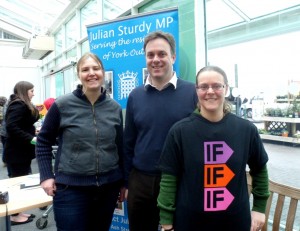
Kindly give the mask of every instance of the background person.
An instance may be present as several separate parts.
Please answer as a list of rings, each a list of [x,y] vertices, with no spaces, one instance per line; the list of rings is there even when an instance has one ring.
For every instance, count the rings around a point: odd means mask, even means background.
[[[35,157],[35,146],[30,142],[35,139],[35,129],[34,124],[39,118],[39,112],[31,102],[34,95],[34,86],[32,83],[25,81],[20,81],[15,85],[13,94],[9,97],[9,102],[5,116],[6,128],[7,136],[4,149],[5,149],[5,153],[4,160],[10,173],[10,177],[17,177],[31,174],[31,162]],[[27,223],[32,221],[35,215],[31,214],[19,213],[11,216],[11,225],[17,225]]]
[[[209,230],[253,231],[260,230],[264,224],[265,220],[264,214],[269,193],[268,188],[267,155],[255,125],[231,113],[228,104],[225,100],[225,96],[228,90],[228,82],[226,74],[221,68],[214,66],[209,66],[201,69],[198,73],[196,79],[196,85],[199,102],[199,107],[193,114],[177,123],[171,128],[164,146],[160,162],[160,167],[162,174],[160,193],[158,199],[158,205],[160,209],[160,221],[164,228],[177,231],[196,230],[211,231]],[[252,192],[254,197],[251,215],[250,213],[246,174],[246,166],[248,164],[253,181],[253,188]]]
[[[128,205],[129,225],[130,231],[157,231],[159,223],[159,211],[157,205],[157,197],[159,192],[160,172],[158,168],[158,162],[163,144],[169,128],[177,121],[189,115],[196,108],[197,98],[194,85],[177,77],[173,69],[173,65],[176,58],[174,37],[171,34],[160,31],[156,31],[147,35],[144,41],[144,48],[147,68],[149,75],[145,84],[136,88],[130,93],[127,104],[125,129],[124,138],[125,178],[128,183]]]
[[[40,172],[41,186],[48,195],[53,196],[54,217],[58,231],[108,231],[111,223],[119,192],[123,184],[123,152],[122,148],[123,128],[122,110],[119,104],[109,97],[102,86],[104,78],[104,67],[101,60],[95,55],[91,53],[87,53],[79,59],[77,66],[78,77],[81,83],[72,93],[57,98],[48,111],[41,129],[38,135],[36,147],[38,164]],[[54,172],[52,170],[52,145],[56,145],[56,138],[58,138],[58,148],[55,158]],[[125,190],[121,190],[121,201]]]
[[[54,103],[55,99],[50,97],[50,98],[45,99],[43,103],[43,106],[46,107],[42,109],[40,113],[41,115],[41,117],[38,123],[35,124],[36,128],[36,135],[38,134],[43,124],[46,114],[52,105]],[[46,109],[46,110],[43,109],[47,108]]]
[[[4,99],[5,97],[6,101],[3,106],[2,109],[0,106],[0,110],[2,110],[2,119],[1,124],[0,131],[2,146],[2,158],[3,166],[7,168],[7,176],[9,177],[11,176],[11,172],[5,161],[5,145],[7,137],[6,124],[5,120],[5,116],[7,109],[7,108],[9,101],[8,101],[5,96],[3,99],[3,103],[5,101]]]
[[[0,123],[1,125],[4,118],[3,109],[7,101],[7,98],[4,96],[0,96]]]
[[[7,106],[7,98],[5,96],[1,96],[0,99],[0,131],[2,147],[2,161],[5,168],[6,166],[6,164],[4,160],[4,156],[5,154],[4,149],[6,138],[5,117],[6,110]]]
[[[55,98],[50,97],[50,98],[45,99],[44,103],[43,103],[45,106],[47,110],[47,112],[55,101]]]

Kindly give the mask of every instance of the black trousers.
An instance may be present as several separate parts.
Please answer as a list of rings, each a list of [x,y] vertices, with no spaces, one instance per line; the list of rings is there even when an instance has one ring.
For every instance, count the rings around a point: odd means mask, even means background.
[[[19,163],[15,164],[7,163],[7,166],[10,170],[10,176],[8,177],[18,177],[28,175],[32,173],[31,168],[31,160],[30,160],[23,163]]]
[[[133,169],[129,177],[128,194],[127,203],[128,207],[128,211],[129,225],[130,231],[157,231],[159,224],[159,210],[157,206],[157,199],[159,192],[159,187],[161,176],[156,176],[146,175],[142,173],[135,169]]]

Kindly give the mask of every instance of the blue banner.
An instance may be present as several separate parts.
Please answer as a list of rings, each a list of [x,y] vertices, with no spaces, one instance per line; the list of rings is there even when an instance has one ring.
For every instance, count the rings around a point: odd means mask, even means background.
[[[127,98],[132,89],[143,84],[148,73],[146,68],[146,64],[143,47],[144,43],[144,37],[150,32],[158,30],[172,33],[176,41],[176,61],[174,65],[174,70],[179,74],[179,47],[178,24],[178,9],[171,9],[168,10],[145,14],[141,14],[134,16],[126,17],[93,25],[87,26],[88,37],[91,52],[97,54],[102,61],[105,69],[105,81],[104,86],[115,100],[121,105],[123,109],[126,108]]]
[[[112,221],[111,228],[110,226],[110,231],[117,231],[115,230],[122,231],[129,231],[129,225],[127,207],[127,203],[126,201],[121,203],[119,202],[118,202],[115,209],[114,214]]]

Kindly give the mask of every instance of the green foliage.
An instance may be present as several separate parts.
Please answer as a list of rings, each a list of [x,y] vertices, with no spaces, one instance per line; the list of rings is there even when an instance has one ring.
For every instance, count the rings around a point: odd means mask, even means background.
[[[261,134],[268,134],[268,131],[264,129],[258,129],[258,133]]]

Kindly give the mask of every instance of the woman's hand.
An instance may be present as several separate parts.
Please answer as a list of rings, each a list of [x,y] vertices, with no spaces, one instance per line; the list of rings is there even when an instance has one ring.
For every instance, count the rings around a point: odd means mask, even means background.
[[[165,231],[174,231],[173,225],[161,225],[162,227],[162,229],[160,230]]]
[[[47,195],[52,196],[56,195],[55,194],[56,188],[55,182],[53,178],[49,179],[48,179],[44,181],[41,183],[41,187],[43,188]]]
[[[265,214],[263,213],[258,212],[254,211],[251,211],[251,227],[250,231],[257,231],[261,230],[265,222]]]

